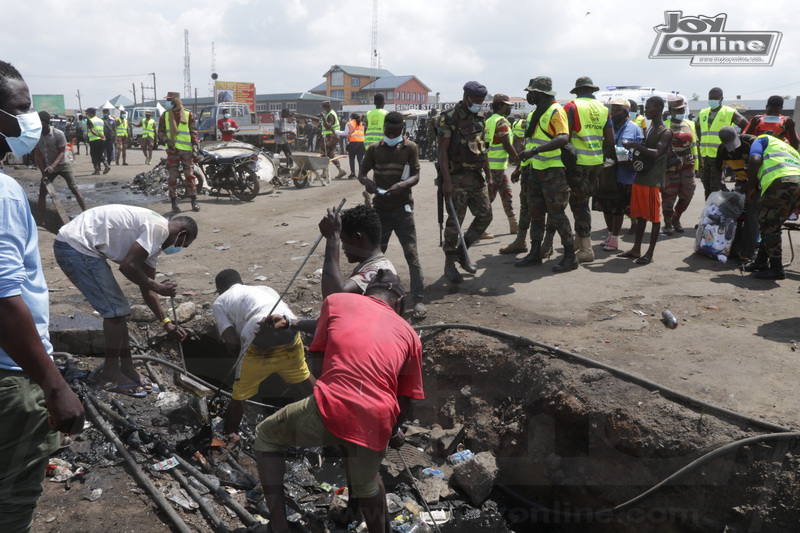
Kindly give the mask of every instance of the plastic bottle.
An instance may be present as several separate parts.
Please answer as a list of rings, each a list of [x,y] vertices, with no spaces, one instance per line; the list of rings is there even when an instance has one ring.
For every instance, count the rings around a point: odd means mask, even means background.
[[[675,329],[678,325],[678,321],[676,317],[672,313],[669,309],[664,309],[662,312],[662,320],[667,327],[671,329]]]

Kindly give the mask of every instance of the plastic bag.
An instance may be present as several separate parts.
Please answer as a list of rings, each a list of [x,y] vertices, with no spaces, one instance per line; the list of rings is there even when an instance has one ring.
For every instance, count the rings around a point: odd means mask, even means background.
[[[736,223],[744,207],[745,196],[736,192],[717,191],[710,195],[700,218],[697,230],[694,251],[700,254],[706,255],[723,263],[727,262],[736,229]]]

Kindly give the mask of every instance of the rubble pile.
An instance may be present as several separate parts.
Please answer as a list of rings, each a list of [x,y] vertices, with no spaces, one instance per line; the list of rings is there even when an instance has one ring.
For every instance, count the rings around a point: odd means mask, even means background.
[[[162,195],[167,191],[168,173],[167,173],[165,160],[162,160],[151,169],[145,172],[136,175],[127,187],[133,192],[148,195]]]
[[[72,485],[80,484],[84,500],[102,502],[112,488],[103,480],[124,470],[134,478],[138,490],[162,510],[159,514],[176,531],[262,531],[269,518],[251,446],[255,424],[277,408],[265,409],[262,404],[247,404],[240,432],[241,440],[233,444],[222,436],[222,417],[228,400],[201,385],[188,391],[171,383],[183,383],[173,366],[148,363],[138,369],[160,388],[142,400],[97,389],[82,360],[69,357],[59,362],[65,377],[81,395],[87,408],[87,426],[51,459],[51,481]],[[464,425],[446,429],[439,426],[410,425],[406,432],[406,442],[400,450],[389,449],[380,471],[387,489],[388,518],[394,532],[414,533],[460,531],[508,532],[498,504],[489,498],[497,474],[495,458],[490,452],[473,453],[463,448]],[[336,448],[289,449],[285,482],[290,521],[303,531],[321,532],[367,531],[362,520],[347,521],[348,492],[343,460]]]

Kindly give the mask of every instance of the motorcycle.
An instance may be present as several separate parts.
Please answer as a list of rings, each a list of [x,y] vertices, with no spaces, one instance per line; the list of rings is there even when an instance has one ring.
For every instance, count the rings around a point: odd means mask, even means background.
[[[205,182],[212,195],[220,195],[224,189],[241,201],[252,201],[258,195],[260,188],[260,182],[257,173],[259,152],[252,152],[230,156],[223,156],[217,153],[204,150],[200,150],[195,160],[195,176],[197,180],[197,189],[202,190]]]

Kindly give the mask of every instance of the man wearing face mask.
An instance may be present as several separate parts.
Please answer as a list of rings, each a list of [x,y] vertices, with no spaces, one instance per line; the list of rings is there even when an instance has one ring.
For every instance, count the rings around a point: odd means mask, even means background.
[[[701,169],[701,179],[704,189],[705,200],[713,192],[723,188],[721,175],[715,173],[714,161],[721,143],[719,133],[722,127],[736,125],[743,131],[746,127],[748,122],[738,111],[731,107],[722,105],[723,97],[723,92],[721,88],[715,87],[708,92],[708,101],[709,107],[702,109],[699,113],[697,122],[700,147],[700,154],[702,158]]]
[[[223,118],[219,119],[217,123],[217,128],[220,132],[222,141],[234,141],[234,134],[239,130],[239,126],[237,122],[231,118],[230,111],[226,109],[223,114]]]
[[[337,176],[334,178],[339,179],[347,175],[346,171],[342,168],[340,162],[336,158],[336,147],[338,142],[338,138],[335,132],[340,129],[339,119],[337,113],[332,109],[330,101],[325,100],[321,105],[323,111],[320,115],[323,140],[323,144],[322,148],[325,156],[331,159],[333,164],[338,170]],[[326,165],[321,183],[324,185],[330,184],[330,178],[328,174],[328,168]]]
[[[115,133],[116,145],[116,156],[115,161],[116,165],[120,165],[120,155],[123,162],[123,166],[127,166],[126,157],[126,152],[128,141],[128,135],[129,123],[126,117],[127,115],[126,111],[122,110],[119,117],[115,119],[116,125]]]
[[[680,221],[681,216],[689,206],[696,187],[694,176],[696,170],[700,170],[700,159],[698,153],[697,139],[694,123],[687,119],[687,105],[684,97],[673,97],[668,100],[668,109],[671,117],[665,121],[665,126],[672,131],[671,152],[667,159],[666,178],[666,186],[661,189],[663,221],[663,234],[672,235],[673,231],[683,233],[684,229]]]
[[[563,109],[555,100],[556,93],[552,88],[552,80],[544,75],[530,80],[527,90],[527,101],[537,108],[528,115],[526,133],[526,150],[519,155],[527,184],[527,201],[531,224],[531,249],[529,254],[515,263],[518,268],[542,264],[542,241],[545,230],[545,221],[557,230],[564,248],[564,255],[559,263],[552,268],[553,272],[559,273],[577,269],[579,265],[575,252],[575,242],[570,223],[565,211],[569,200],[569,189],[561,156],[561,149],[569,142],[567,117]]]
[[[487,157],[488,156],[491,178],[488,183],[489,200],[491,204],[499,193],[502,205],[509,222],[509,233],[515,234],[520,230],[513,208],[513,195],[509,179],[505,172],[510,156],[513,161],[517,161],[517,153],[513,145],[513,136],[511,126],[507,118],[510,113],[512,104],[507,96],[503,94],[495,94],[493,98],[492,107],[493,114],[486,121],[486,139],[489,144]],[[481,238],[494,238],[491,234],[484,233]]]
[[[106,205],[87,210],[60,229],[54,243],[55,258],[62,271],[79,290],[103,319],[106,355],[101,382],[111,383],[108,390],[140,398],[153,388],[151,383],[137,372],[132,363],[126,318],[130,313],[130,305],[116,280],[107,261],[119,264],[119,271],[140,288],[143,298],[169,336],[181,341],[185,340],[186,332],[170,320],[162,307],[158,295],[173,297],[178,292],[176,283],[169,280],[160,283],[155,281],[157,261],[161,252],[172,254],[190,246],[197,236],[198,230],[196,222],[189,217],[179,216],[169,220],[149,209],[124,205]]]
[[[402,114],[398,112],[389,112],[384,118],[384,135],[382,140],[368,148],[359,172],[359,181],[365,188],[367,193],[374,194],[373,206],[380,220],[381,232],[380,245],[382,253],[386,252],[392,233],[396,234],[408,264],[411,281],[411,290],[414,301],[414,318],[425,318],[427,310],[423,303],[424,280],[419,258],[413,206],[412,188],[419,183],[419,157],[417,145],[403,136],[405,124]],[[373,171],[373,179],[368,179],[367,174]]]
[[[488,146],[485,136],[485,121],[479,114],[488,91],[485,86],[475,81],[469,81],[463,87],[463,98],[457,105],[441,114],[438,120],[438,160],[441,172],[442,190],[446,204],[452,199],[459,225],[463,228],[463,223],[468,207],[474,218],[472,222],[463,233],[464,243],[467,248],[483,234],[492,221],[492,214],[486,182],[491,178],[488,155]],[[470,263],[459,244],[459,237],[454,215],[448,207],[448,216],[444,233],[445,277],[452,283],[460,283],[464,279],[455,266],[457,260],[467,272],[475,273],[475,267]]]
[[[743,133],[756,136],[763,134],[771,134],[789,144],[796,149],[800,148],[800,141],[797,134],[794,121],[790,118],[781,114],[784,102],[784,98],[778,95],[770,96],[766,105],[766,113],[763,115],[758,115],[751,120]]]
[[[59,439],[57,431],[75,433],[82,430],[84,413],[81,402],[61,376],[50,355],[52,351],[48,333],[49,299],[38,247],[38,233],[25,192],[19,184],[0,170],[0,211],[3,216],[0,225],[0,532],[29,533],[36,504],[42,492],[42,483],[50,455],[58,449]],[[41,130],[40,116],[33,111],[28,87],[17,70],[7,62],[0,61],[0,161],[10,151],[19,157],[30,153],[37,144]]]
[[[110,170],[110,165],[104,161],[104,150],[106,138],[104,132],[104,124],[103,120],[96,116],[96,108],[89,108],[86,110],[87,116],[87,136],[90,153],[94,169],[93,175],[100,175],[101,164],[105,165],[104,174]]]
[[[187,194],[190,198],[192,211],[198,212],[200,208],[196,201],[196,187],[197,181],[194,173],[193,156],[198,144],[196,124],[193,114],[188,110],[184,108],[178,92],[169,92],[165,98],[173,106],[160,117],[158,132],[160,141],[166,145],[167,159],[167,169],[169,174],[168,191],[172,206],[172,212],[181,212],[177,202],[177,183],[182,169],[186,185]]]

